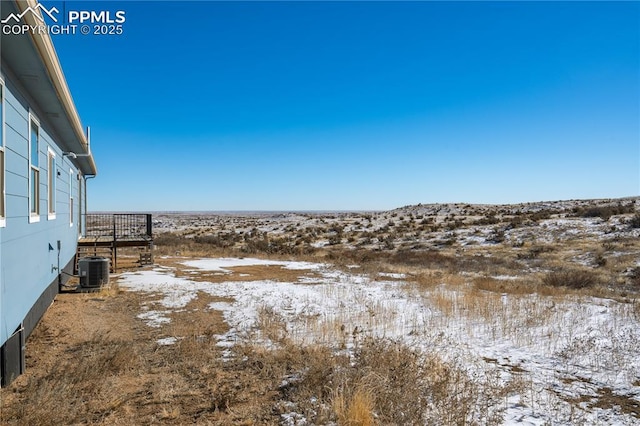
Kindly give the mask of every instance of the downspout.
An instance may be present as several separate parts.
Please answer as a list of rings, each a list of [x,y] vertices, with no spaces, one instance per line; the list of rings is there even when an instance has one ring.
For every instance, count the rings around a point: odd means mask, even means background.
[[[86,216],[88,212],[87,207],[88,209],[87,196],[87,180],[92,179],[96,177],[95,173],[94,175],[83,175],[84,183],[84,214],[85,222],[83,228],[82,228],[85,235],[87,230]]]

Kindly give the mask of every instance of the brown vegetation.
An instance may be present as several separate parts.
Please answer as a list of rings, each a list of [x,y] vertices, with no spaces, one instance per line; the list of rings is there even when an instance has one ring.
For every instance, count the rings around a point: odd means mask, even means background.
[[[518,365],[511,366],[512,381],[504,381],[488,373],[471,375],[464,366],[428,350],[419,351],[389,340],[353,337],[355,348],[350,352],[319,344],[295,345],[277,312],[265,305],[259,312],[258,325],[272,347],[245,340],[228,350],[217,346],[215,336],[228,330],[221,313],[208,308],[211,302],[222,301],[202,292],[182,310],[170,312],[171,324],[150,329],[136,315],[160,296],[119,291],[115,286],[97,294],[61,294],[27,342],[28,372],[0,393],[0,423],[9,424],[278,424],[288,416],[300,415],[313,424],[367,425],[458,424],[500,424],[504,398],[523,389]],[[546,206],[485,206],[455,205],[436,207],[412,206],[394,212],[323,215],[300,214],[293,219],[256,217],[193,217],[193,226],[180,231],[171,229],[156,236],[156,261],[176,268],[184,258],[247,255],[326,262],[378,278],[381,272],[405,273],[408,289],[426,300],[430,307],[447,317],[458,315],[497,325],[494,329],[520,329],[543,322],[563,295],[608,296],[624,301],[630,315],[640,319],[640,268],[637,264],[640,244],[633,230],[640,227],[640,215],[634,211],[637,201],[608,201]],[[176,270],[176,275],[213,283],[258,279],[291,282],[303,276],[316,277],[312,271],[288,270],[276,265],[237,267],[230,273]],[[594,407],[620,406],[624,412],[638,413],[637,405],[603,388]],[[504,308],[502,296],[521,301],[536,293],[550,297],[538,303]],[[157,343],[168,336],[180,336],[174,344]]]

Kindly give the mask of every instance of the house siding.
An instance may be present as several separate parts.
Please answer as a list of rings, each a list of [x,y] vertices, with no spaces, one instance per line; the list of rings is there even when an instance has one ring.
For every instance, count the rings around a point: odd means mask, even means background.
[[[57,293],[59,275],[64,282],[66,275],[59,272],[66,267],[67,272],[71,272],[78,241],[78,223],[77,212],[71,227],[70,211],[79,212],[82,207],[78,196],[80,172],[63,153],[50,129],[47,115],[41,112],[38,107],[25,96],[26,92],[15,78],[11,78],[11,70],[1,69],[4,80],[4,123],[6,218],[6,225],[0,229],[0,346],[4,346],[16,330],[23,329],[22,342],[27,337]],[[30,110],[40,123],[38,154],[40,174],[39,221],[30,223],[29,186],[29,124]],[[55,219],[48,219],[48,149],[55,153],[58,173],[56,177]],[[8,346],[3,349],[5,361],[15,359],[15,355]],[[74,208],[70,208],[70,189],[74,202]],[[5,383],[12,378],[2,377]]]

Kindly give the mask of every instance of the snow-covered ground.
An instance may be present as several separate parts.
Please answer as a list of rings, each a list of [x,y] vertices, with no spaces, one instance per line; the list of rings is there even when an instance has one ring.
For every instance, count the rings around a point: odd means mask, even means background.
[[[442,357],[467,366],[469,374],[498,370],[504,380],[521,380],[523,391],[503,402],[506,406],[504,424],[611,424],[630,425],[639,423],[640,419],[616,405],[616,401],[640,405],[640,317],[637,306],[606,299],[571,296],[553,296],[501,294],[477,290],[470,285],[439,285],[427,288],[418,287],[401,274],[383,274],[373,277],[340,271],[327,264],[249,259],[222,258],[214,259],[183,260],[180,270],[190,276],[207,270],[231,275],[236,266],[269,265],[301,271],[299,279],[294,282],[280,282],[266,279],[212,283],[177,277],[175,267],[157,267],[152,270],[123,273],[118,280],[121,287],[159,295],[159,302],[147,305],[139,317],[153,327],[161,327],[169,321],[168,313],[185,307],[201,291],[215,296],[229,298],[233,302],[215,302],[209,308],[223,311],[230,331],[218,337],[220,346],[228,347],[239,341],[250,341],[270,345],[268,338],[260,333],[261,315],[267,312],[282,319],[286,325],[288,337],[301,344],[320,343],[336,348],[350,348],[366,335],[394,339],[416,348],[439,353]],[[182,336],[166,335],[157,344],[171,344]],[[601,398],[605,394],[616,398]]]

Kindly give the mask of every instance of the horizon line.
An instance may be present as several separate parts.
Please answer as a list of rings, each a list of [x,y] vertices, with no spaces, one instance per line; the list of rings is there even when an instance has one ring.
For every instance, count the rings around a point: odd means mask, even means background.
[[[306,213],[312,213],[316,214],[325,213],[370,213],[390,211],[409,207],[424,206],[451,205],[490,206],[510,206],[527,205],[547,203],[582,202],[609,202],[629,200],[640,200],[640,195],[609,198],[596,198],[553,200],[545,200],[510,203],[480,203],[458,202],[446,202],[424,203],[409,204],[389,209],[285,209],[281,210],[273,209],[223,209],[219,210],[215,209],[207,210],[177,210],[173,209],[167,210],[102,210],[88,211],[87,213],[94,214],[140,213],[142,212],[169,214],[191,214],[202,213],[235,214],[240,213],[265,214]]]

